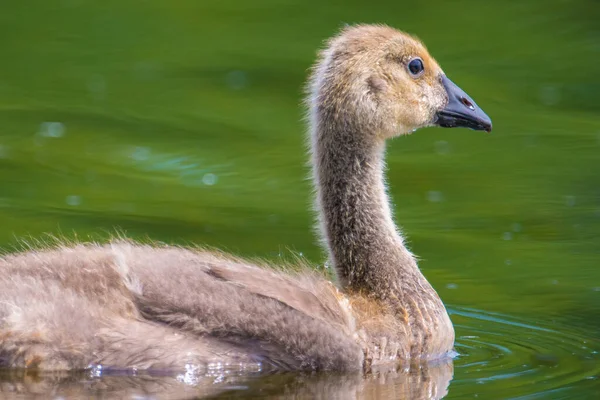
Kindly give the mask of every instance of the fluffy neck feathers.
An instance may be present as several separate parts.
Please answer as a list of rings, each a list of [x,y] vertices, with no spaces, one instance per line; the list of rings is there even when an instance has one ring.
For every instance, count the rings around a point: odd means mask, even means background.
[[[385,140],[377,137],[376,133],[358,129],[362,124],[317,103],[312,106],[312,122],[311,143],[318,208],[320,213],[321,230],[329,250],[329,254],[343,286],[352,291],[360,291],[379,298],[397,298],[405,280],[420,274],[413,256],[405,247],[392,219],[384,179],[384,164]]]

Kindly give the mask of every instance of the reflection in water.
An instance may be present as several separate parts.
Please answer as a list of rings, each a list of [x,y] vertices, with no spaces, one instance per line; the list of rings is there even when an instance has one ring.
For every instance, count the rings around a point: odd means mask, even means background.
[[[59,398],[77,398],[104,397],[114,399],[175,398],[179,399],[204,397],[219,398],[249,398],[253,397],[287,399],[309,398],[314,399],[440,399],[446,395],[448,386],[453,374],[452,360],[434,365],[416,365],[377,371],[365,375],[361,373],[339,374],[302,374],[294,373],[251,376],[232,373],[207,376],[197,376],[190,380],[183,379],[179,376],[138,374],[134,375],[98,374],[89,371],[76,373],[38,373],[34,371],[10,370],[0,372],[0,390],[2,398],[15,399],[25,395],[29,398],[46,397],[50,394]]]
[[[98,368],[89,371],[74,373],[48,373],[8,370],[0,371],[0,397],[10,399],[54,396],[58,398],[82,398],[97,397],[121,399],[207,398],[348,399],[429,399],[477,397],[490,398],[486,394],[493,393],[495,398],[510,398],[530,395],[536,398],[552,398],[559,393],[567,398],[583,388],[593,392],[600,382],[600,340],[570,327],[548,322],[527,320],[466,308],[449,308],[456,327],[458,357],[438,364],[415,365],[376,370],[365,375],[361,373],[338,374],[256,373],[233,369],[212,371],[202,376],[189,367],[185,374],[159,374],[106,372]]]

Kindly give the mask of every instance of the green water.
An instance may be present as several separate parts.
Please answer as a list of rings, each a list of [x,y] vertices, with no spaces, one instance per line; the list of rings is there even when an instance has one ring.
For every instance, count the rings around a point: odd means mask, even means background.
[[[312,233],[301,102],[303,80],[321,42],[345,23],[383,22],[419,35],[451,79],[468,92],[495,122],[492,135],[465,130],[427,129],[391,142],[388,154],[389,182],[397,220],[403,227],[424,272],[449,307],[457,330],[457,357],[446,398],[595,398],[600,390],[600,29],[600,5],[592,0],[377,2],[352,1],[216,0],[137,1],[33,0],[0,3],[0,246],[11,249],[24,238],[44,239],[44,233],[102,239],[119,229],[130,236],[176,243],[204,243],[246,256],[278,259],[298,251],[316,264],[324,261]],[[386,379],[327,376],[260,376],[230,389],[239,397],[278,396],[348,398],[336,390],[350,382],[363,388],[356,397],[395,399],[410,372]],[[26,393],[71,390],[111,398],[109,387],[155,393],[132,377],[37,377],[1,374],[0,390]],[[186,396],[210,394],[204,386],[174,380],[172,386],[184,385]]]

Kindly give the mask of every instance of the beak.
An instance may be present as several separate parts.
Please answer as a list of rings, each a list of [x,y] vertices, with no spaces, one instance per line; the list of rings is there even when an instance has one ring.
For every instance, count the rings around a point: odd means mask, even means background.
[[[476,130],[483,130],[490,133],[492,129],[492,124],[491,120],[466,93],[444,75],[442,75],[442,83],[448,95],[448,103],[445,108],[437,113],[437,118],[435,124],[439,126],[448,128],[455,127],[464,127]]]

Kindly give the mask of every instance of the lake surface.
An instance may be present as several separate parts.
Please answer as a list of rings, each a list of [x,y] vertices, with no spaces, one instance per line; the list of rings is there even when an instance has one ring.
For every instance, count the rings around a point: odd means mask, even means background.
[[[368,375],[251,374],[233,370],[219,370],[207,377],[188,374],[158,376],[93,370],[71,375],[0,371],[0,392],[7,398],[56,397],[154,398],[235,397],[374,399],[417,398],[549,399],[596,398],[600,388],[600,29],[600,4],[588,0],[504,2],[452,1],[367,3],[267,0],[140,1],[32,0],[0,4],[0,247],[10,250],[53,236],[105,240],[118,231],[132,237],[180,244],[195,243],[218,247],[243,256],[281,260],[299,254],[322,268],[324,259],[313,235],[301,105],[303,81],[321,42],[345,23],[383,22],[419,35],[450,78],[475,99],[495,122],[492,135],[465,130],[427,129],[389,143],[388,176],[396,217],[427,276],[449,308],[457,332],[456,357],[451,364],[401,367]]]

